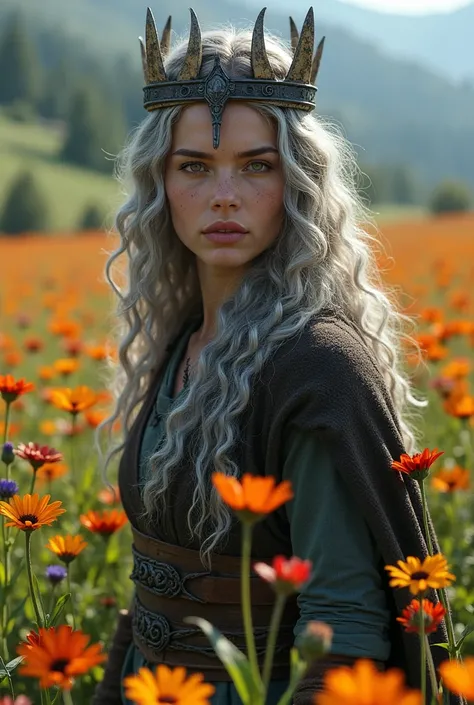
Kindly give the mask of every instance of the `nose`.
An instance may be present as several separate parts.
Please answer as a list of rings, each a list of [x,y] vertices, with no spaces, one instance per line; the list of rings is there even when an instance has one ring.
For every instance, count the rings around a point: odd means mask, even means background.
[[[213,186],[214,186],[210,204],[212,209],[240,208],[241,202],[241,198],[237,184],[237,179],[231,175],[224,175],[220,176],[216,176]]]

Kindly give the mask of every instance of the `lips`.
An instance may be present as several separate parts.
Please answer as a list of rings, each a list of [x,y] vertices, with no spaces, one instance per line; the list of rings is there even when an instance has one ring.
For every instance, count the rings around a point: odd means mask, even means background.
[[[246,233],[249,231],[239,223],[234,221],[217,221],[207,226],[203,231],[203,233],[213,233],[221,231],[230,232]]]

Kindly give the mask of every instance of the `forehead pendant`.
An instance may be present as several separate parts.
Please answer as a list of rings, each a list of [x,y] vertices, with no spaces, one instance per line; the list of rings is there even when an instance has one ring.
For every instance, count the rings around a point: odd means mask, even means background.
[[[227,75],[221,65],[219,56],[216,54],[213,67],[202,86],[203,97],[207,102],[211,113],[213,137],[213,145],[214,149],[218,149],[220,138],[220,130],[224,108],[227,101],[235,89],[235,85]]]

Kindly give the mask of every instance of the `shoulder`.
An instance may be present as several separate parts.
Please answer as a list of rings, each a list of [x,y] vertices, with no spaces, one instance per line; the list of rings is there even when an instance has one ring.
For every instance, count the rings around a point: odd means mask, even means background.
[[[317,385],[318,380],[326,386],[333,382],[338,386],[350,380],[371,386],[375,383],[383,384],[382,374],[375,356],[356,324],[342,313],[330,312],[316,315],[309,320],[303,330],[295,337],[286,341],[276,351],[272,360],[274,371],[280,377],[291,378],[297,385],[299,380],[307,385],[310,379]]]

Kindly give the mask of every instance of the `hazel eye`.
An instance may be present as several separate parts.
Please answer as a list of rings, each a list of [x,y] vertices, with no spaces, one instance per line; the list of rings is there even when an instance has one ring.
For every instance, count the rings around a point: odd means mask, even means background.
[[[192,169],[188,170],[188,167],[194,167],[192,166],[202,167],[205,165],[204,164],[200,162],[189,162],[182,165],[181,164],[180,170],[188,171],[186,172],[189,173],[202,173],[200,170],[196,169]]]
[[[254,161],[249,164],[250,168],[256,165],[261,167],[265,167],[265,169],[262,168],[258,169],[251,169],[249,170],[255,173],[263,173],[271,168],[270,165],[265,162],[261,161]]]

